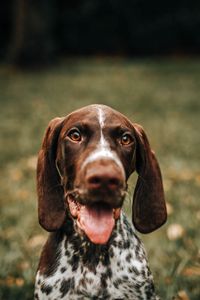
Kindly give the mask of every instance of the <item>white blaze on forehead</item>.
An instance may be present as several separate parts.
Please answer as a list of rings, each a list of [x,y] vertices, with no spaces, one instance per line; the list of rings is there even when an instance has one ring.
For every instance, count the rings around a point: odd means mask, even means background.
[[[98,112],[98,116],[99,122],[101,129],[104,127],[105,123],[105,115],[104,111],[100,108],[97,108]]]
[[[100,139],[96,149],[88,156],[84,163],[82,167],[83,167],[89,163],[90,163],[99,159],[106,159],[115,161],[115,163],[119,166],[123,173],[124,173],[123,165],[122,164],[116,153],[111,150],[110,147],[109,143],[106,140],[103,133],[103,129],[105,125],[105,114],[103,110],[99,106],[97,109],[98,115],[98,119],[100,127]]]
[[[109,146],[105,139],[103,135],[103,129],[105,125],[105,115],[102,109],[100,108],[98,108],[98,117],[100,128],[100,140],[99,145],[100,143],[101,148],[109,149]]]

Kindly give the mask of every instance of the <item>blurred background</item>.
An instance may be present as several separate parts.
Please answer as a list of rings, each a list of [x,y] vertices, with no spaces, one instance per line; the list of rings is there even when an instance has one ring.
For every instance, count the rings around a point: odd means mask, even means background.
[[[127,115],[133,121],[141,124],[145,129],[152,147],[156,152],[162,170],[168,211],[168,222],[159,230],[151,234],[141,236],[147,250],[158,293],[162,299],[200,300],[200,241],[199,237],[200,209],[199,203],[200,185],[200,136],[199,131],[200,109],[200,1],[183,1],[106,0],[46,1],[9,0],[1,2],[0,19],[0,102],[1,106],[0,125],[0,269],[0,300],[33,299],[34,278],[41,250],[47,236],[46,232],[39,227],[37,219],[37,201],[35,185],[35,174],[37,155],[46,126],[53,117],[65,115],[77,108],[94,103],[107,104]],[[131,177],[129,186],[130,194],[125,204],[126,211],[130,215],[131,201],[135,177]]]

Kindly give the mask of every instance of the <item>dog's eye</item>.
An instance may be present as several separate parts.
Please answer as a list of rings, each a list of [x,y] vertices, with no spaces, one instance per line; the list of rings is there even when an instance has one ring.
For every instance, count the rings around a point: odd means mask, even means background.
[[[76,129],[72,129],[68,134],[69,138],[73,141],[77,142],[81,141],[82,137],[81,138],[81,133]]]
[[[126,133],[122,135],[120,142],[121,144],[126,146],[127,145],[131,144],[133,141],[133,139],[131,135]]]

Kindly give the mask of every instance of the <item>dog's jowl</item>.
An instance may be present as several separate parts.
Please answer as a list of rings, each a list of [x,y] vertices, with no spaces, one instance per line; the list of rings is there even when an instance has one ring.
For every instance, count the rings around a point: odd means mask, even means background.
[[[142,233],[149,233],[160,227],[166,220],[166,209],[161,175],[158,163],[154,153],[151,149],[146,135],[142,127],[128,120],[125,116],[109,107],[102,105],[90,105],[73,112],[66,117],[53,119],[47,127],[41,149],[39,153],[37,171],[37,185],[39,222],[44,229],[51,232],[42,252],[36,277],[35,288],[35,299],[75,299],[111,299],[151,300],[158,299],[155,293],[152,275],[149,269],[146,255],[142,243],[136,234],[136,230]],[[123,204],[127,191],[127,180],[135,170],[139,176],[133,193],[132,212],[132,223],[128,220],[122,209]]]

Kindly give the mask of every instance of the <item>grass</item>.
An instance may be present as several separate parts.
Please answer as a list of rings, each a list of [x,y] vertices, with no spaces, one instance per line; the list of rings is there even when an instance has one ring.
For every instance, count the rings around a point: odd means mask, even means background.
[[[197,300],[200,296],[200,244],[199,233],[200,211],[199,202],[200,180],[200,171],[199,167],[200,153],[199,119],[200,115],[200,60],[144,60],[110,59],[92,58],[94,59],[69,59],[48,70],[29,72],[24,72],[0,65],[0,101],[1,107],[0,130],[0,161],[1,165],[0,174],[1,178],[0,197],[0,299],[4,300],[25,299],[33,299],[34,278],[41,249],[47,235],[39,226],[37,220],[37,206],[35,186],[35,172],[36,158],[45,128],[50,119],[56,116],[62,116],[79,107],[93,103],[101,103],[109,105],[125,114],[134,121],[143,125],[147,133],[152,146],[156,151],[162,170],[169,215],[167,224],[157,231],[142,238],[148,253],[150,264],[155,280],[158,292],[163,300],[170,299],[179,293],[179,299]],[[126,201],[126,210],[130,213],[130,200]]]

